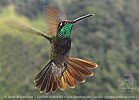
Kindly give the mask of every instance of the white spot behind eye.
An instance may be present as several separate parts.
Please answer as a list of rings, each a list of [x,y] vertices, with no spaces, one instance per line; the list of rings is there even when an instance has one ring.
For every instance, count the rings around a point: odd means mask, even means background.
[[[61,22],[60,25],[61,26],[64,24]]]

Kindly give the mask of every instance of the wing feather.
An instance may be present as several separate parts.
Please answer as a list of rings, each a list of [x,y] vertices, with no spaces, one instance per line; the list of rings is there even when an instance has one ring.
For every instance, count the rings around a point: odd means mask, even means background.
[[[48,6],[47,8],[46,6],[46,25],[48,30],[48,34],[51,36],[56,36],[57,32],[57,28],[59,23],[63,20],[65,20],[65,17],[62,16],[64,16],[63,12],[62,12],[57,8],[56,7],[52,7]]]

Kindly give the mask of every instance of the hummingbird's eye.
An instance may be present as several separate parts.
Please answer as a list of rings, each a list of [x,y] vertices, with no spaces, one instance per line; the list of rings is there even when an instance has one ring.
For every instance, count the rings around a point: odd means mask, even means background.
[[[64,21],[62,22],[60,22],[58,26],[59,30],[60,29],[65,26],[63,25],[66,25],[66,22]]]

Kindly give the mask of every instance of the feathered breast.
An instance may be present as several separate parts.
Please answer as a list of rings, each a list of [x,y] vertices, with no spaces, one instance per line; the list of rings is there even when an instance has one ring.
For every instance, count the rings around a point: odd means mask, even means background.
[[[55,39],[54,39],[52,44],[51,45],[51,49],[50,58],[54,60],[55,59],[61,59],[66,58],[64,57],[69,55],[69,53],[71,46],[71,38],[57,38]]]

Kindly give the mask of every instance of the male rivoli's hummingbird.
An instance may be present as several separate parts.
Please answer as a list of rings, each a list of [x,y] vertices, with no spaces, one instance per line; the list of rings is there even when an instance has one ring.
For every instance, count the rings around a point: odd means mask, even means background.
[[[59,86],[60,91],[61,90],[65,90],[67,84],[70,88],[75,88],[76,84],[76,81],[83,82],[85,82],[85,77],[83,76],[91,76],[93,75],[93,71],[89,69],[98,67],[99,66],[95,63],[90,61],[72,57],[70,56],[69,55],[70,50],[71,46],[71,31],[75,23],[83,19],[95,15],[93,14],[88,14],[84,16],[77,18],[74,20],[64,20],[63,17],[64,19],[62,12],[56,8],[54,7],[46,7],[46,11],[47,21],[46,20],[48,31],[48,35],[38,30],[31,27],[28,27],[19,23],[15,21],[13,21],[13,23],[17,24],[16,27],[29,32],[35,33],[44,37],[50,42],[51,46],[50,59],[49,63],[45,66],[35,78],[34,81],[36,84],[36,88],[40,88],[40,92],[44,91],[47,93],[51,92],[52,90],[54,93]]]

